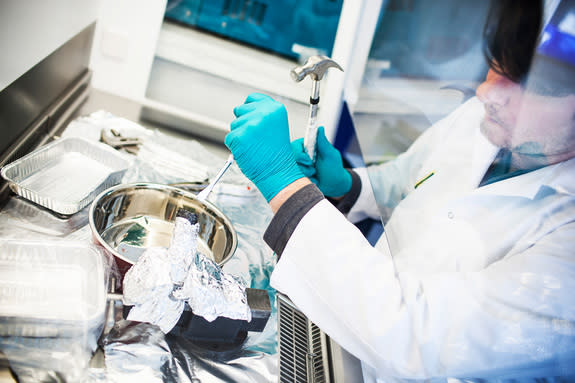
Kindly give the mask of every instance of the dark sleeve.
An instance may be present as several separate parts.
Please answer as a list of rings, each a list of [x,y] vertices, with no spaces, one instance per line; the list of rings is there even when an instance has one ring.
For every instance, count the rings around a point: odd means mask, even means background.
[[[357,200],[360,194],[362,186],[360,177],[356,172],[351,169],[346,169],[352,177],[352,186],[350,190],[344,195],[342,199],[336,200],[329,198],[328,199],[343,215],[347,214],[351,209]]]
[[[286,200],[274,216],[264,234],[264,240],[279,257],[282,253],[293,232],[305,214],[314,206],[319,202],[325,198],[320,190],[315,185],[310,184],[299,190]]]

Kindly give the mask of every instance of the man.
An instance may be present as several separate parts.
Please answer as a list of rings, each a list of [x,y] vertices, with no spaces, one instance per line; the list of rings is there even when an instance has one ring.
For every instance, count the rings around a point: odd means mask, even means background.
[[[533,61],[542,18],[540,2],[495,1],[485,31],[490,71],[474,97],[421,135],[408,151],[389,163],[367,169],[344,170],[341,158],[319,130],[317,163],[305,159],[301,142],[290,143],[285,107],[267,96],[254,93],[237,109],[226,142],[245,175],[253,181],[267,199],[275,215],[263,238],[280,257],[271,279],[272,286],[289,296],[314,323],[363,362],[365,381],[389,381],[405,379],[528,379],[575,376],[575,159],[575,95],[571,67],[573,57],[573,1],[562,1],[547,25]],[[351,222],[367,215],[384,219],[386,235],[373,248]]]

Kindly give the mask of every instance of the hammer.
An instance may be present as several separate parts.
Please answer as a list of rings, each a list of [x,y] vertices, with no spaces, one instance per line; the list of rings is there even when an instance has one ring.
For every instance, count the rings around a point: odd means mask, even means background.
[[[313,163],[315,163],[317,131],[317,114],[319,99],[319,94],[320,82],[329,68],[333,67],[343,70],[336,62],[328,57],[320,55],[316,55],[308,58],[304,65],[296,67],[290,71],[290,75],[294,81],[299,82],[309,75],[312,81],[312,89],[310,99],[310,110],[308,124],[304,138],[304,146]]]

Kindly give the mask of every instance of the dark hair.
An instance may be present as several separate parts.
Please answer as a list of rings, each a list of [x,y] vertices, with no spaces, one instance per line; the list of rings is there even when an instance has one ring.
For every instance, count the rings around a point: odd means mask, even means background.
[[[542,26],[543,14],[543,0],[492,0],[484,29],[484,39],[483,52],[491,69],[515,82],[520,83],[525,79],[529,71],[538,41]]]

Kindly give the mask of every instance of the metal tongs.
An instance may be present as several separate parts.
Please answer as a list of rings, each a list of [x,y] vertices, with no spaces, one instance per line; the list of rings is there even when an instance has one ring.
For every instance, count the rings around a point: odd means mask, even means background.
[[[128,137],[122,136],[120,132],[112,128],[106,128],[101,130],[101,135],[100,140],[116,149],[123,149],[128,153],[136,155],[139,149],[139,146],[143,144],[143,140],[137,137]]]

